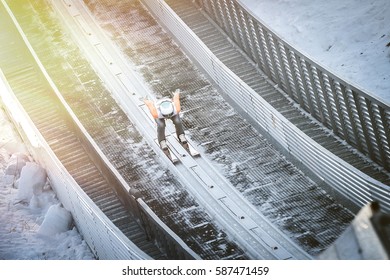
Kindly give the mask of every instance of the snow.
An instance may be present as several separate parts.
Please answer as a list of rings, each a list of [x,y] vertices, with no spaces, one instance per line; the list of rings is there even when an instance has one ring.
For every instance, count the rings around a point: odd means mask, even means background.
[[[1,131],[0,140],[0,260],[89,260],[94,259],[93,254],[72,223],[72,215],[61,204],[57,198],[48,181],[46,171],[29,156],[27,149],[14,131],[12,125],[0,110],[0,127]]]
[[[240,0],[243,4],[251,10],[257,17],[277,34],[296,49],[309,57],[314,61],[336,75],[390,105],[390,1],[386,0],[326,0]]]
[[[43,188],[46,182],[47,175],[45,170],[37,164],[32,162],[24,162],[22,169],[16,174],[20,174],[20,177],[18,185],[18,189],[17,200],[21,202],[30,202],[33,197],[36,198],[43,192]]]
[[[54,204],[49,208],[44,220],[38,230],[38,234],[47,236],[51,236],[65,232],[71,229],[72,221],[72,216],[70,212],[65,209],[59,204]]]
[[[342,0],[330,0],[326,1],[314,0],[240,0],[248,7],[264,22],[295,48],[332,72],[390,103],[390,49],[388,45],[390,41],[390,0]],[[71,215],[60,203],[46,178],[46,171],[30,158],[26,149],[15,133],[10,123],[0,110],[0,259],[28,260],[35,259],[94,259],[93,255],[72,223]]]

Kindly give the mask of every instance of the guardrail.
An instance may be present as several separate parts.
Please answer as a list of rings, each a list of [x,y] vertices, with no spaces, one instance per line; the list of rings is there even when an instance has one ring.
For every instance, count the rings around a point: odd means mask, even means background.
[[[317,178],[322,181],[338,194],[342,195],[346,202],[350,202],[359,209],[373,200],[379,200],[385,211],[390,212],[390,187],[373,179],[345,162],[325,149],[297,128],[270,105],[252,89],[221,62],[172,10],[163,0],[143,0],[149,9],[158,19],[173,34],[183,47],[201,66],[230,99],[236,103],[238,108],[260,128],[267,133],[292,157],[314,173]]]
[[[259,67],[265,74],[304,109],[338,136],[380,165],[390,172],[390,111],[389,104],[377,99],[350,83],[336,76],[319,65],[284,41],[268,27],[238,0],[195,0],[196,4],[202,8]]]

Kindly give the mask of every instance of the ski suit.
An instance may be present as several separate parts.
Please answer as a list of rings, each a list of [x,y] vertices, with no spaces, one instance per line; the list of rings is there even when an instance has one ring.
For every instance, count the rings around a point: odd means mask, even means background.
[[[179,114],[181,109],[180,104],[180,92],[176,91],[172,99],[165,98],[156,102],[146,99],[144,101],[156,122],[157,126],[157,133],[158,143],[166,139],[165,134],[165,130],[166,124],[164,120],[168,118],[171,119],[175,126],[177,136],[183,134],[184,136],[184,131],[182,123]],[[169,100],[173,103],[174,109],[173,115],[171,117],[167,117],[163,116],[159,108],[159,106],[162,102],[168,100]]]

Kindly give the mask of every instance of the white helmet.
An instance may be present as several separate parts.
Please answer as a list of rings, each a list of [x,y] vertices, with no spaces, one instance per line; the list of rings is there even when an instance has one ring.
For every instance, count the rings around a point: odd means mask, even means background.
[[[161,102],[159,107],[160,111],[163,116],[168,118],[172,117],[174,112],[174,108],[172,102],[169,100],[165,100]]]

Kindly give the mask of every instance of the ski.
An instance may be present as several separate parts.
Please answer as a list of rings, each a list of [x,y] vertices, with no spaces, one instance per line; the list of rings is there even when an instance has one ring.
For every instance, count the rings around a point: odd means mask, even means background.
[[[164,154],[170,159],[173,164],[175,164],[180,160],[170,151],[169,147],[167,150],[163,150]]]
[[[180,143],[192,157],[195,157],[200,155],[200,153],[188,142],[184,144],[182,143],[178,140]]]
[[[165,150],[161,149],[160,145],[159,144],[157,139],[155,139],[156,144],[158,145],[163,152],[173,164],[176,164],[179,160],[172,152],[169,147]]]

